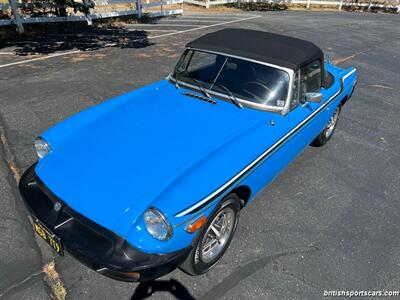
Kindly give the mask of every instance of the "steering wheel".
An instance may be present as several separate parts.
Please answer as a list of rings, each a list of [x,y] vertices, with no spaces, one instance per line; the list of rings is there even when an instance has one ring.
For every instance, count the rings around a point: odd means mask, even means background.
[[[264,99],[258,95],[257,95],[251,91],[245,88],[245,86],[252,85],[256,85],[261,87],[267,91],[267,92],[271,92],[272,90],[268,86],[261,82],[257,81],[249,81],[243,84],[243,91],[244,91],[252,96],[259,101],[263,102],[266,99]]]
[[[256,85],[260,86],[265,89],[269,92],[273,91],[270,89],[272,88],[270,88],[265,84],[261,82],[257,81],[250,81],[246,82],[242,85],[244,86],[253,84]]]

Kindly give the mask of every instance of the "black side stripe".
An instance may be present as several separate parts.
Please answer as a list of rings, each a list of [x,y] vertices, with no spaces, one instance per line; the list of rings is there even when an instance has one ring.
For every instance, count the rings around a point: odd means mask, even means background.
[[[197,212],[212,202],[224,193],[238,182],[244,179],[248,176],[255,170],[267,159],[280,148],[286,143],[296,134],[309,123],[327,106],[334,101],[337,96],[340,95],[343,90],[343,80],[356,71],[354,69],[340,79],[340,89],[330,98],[314,112],[308,117],[299,124],[276,143],[269,148],[258,157],[251,163],[229,180],[213,192],[208,195],[200,201],[193,205],[182,210],[174,215],[176,217],[180,217]]]

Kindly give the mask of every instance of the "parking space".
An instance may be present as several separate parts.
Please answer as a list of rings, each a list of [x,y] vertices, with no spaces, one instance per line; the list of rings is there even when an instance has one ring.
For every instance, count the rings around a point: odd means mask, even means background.
[[[234,239],[224,258],[211,272],[199,277],[191,277],[178,270],[154,282],[143,284],[122,283],[106,278],[83,266],[68,255],[64,258],[58,257],[41,241],[37,241],[45,263],[54,257],[70,299],[140,299],[152,296],[157,299],[322,299],[324,290],[398,290],[400,257],[400,208],[398,204],[400,197],[400,163],[398,150],[400,146],[400,105],[398,94],[400,61],[400,41],[392,38],[399,35],[398,16],[387,14],[374,14],[288,11],[250,14],[232,13],[209,14],[193,13],[180,17],[157,20],[154,24],[132,24],[116,28],[105,28],[79,33],[74,32],[44,36],[19,43],[11,43],[0,49],[0,60],[0,126],[4,131],[10,156],[20,173],[36,160],[31,141],[43,131],[73,114],[113,97],[164,78],[170,72],[186,43],[208,32],[228,27],[249,28],[286,34],[315,42],[342,67],[356,66],[359,73],[359,82],[353,98],[343,110],[335,136],[327,146],[319,148],[309,148],[241,213],[241,219]],[[9,280],[14,295],[22,289],[30,290],[37,281],[28,280],[23,286],[17,284],[39,271],[35,263],[18,278],[14,269],[24,269],[24,262],[17,264],[10,263],[0,268],[16,276]],[[19,203],[15,185],[7,198]],[[19,211],[12,218],[25,221],[25,215]],[[2,200],[0,210],[12,202]]]
[[[214,27],[246,21],[259,17],[253,14],[233,14],[228,16],[225,14],[216,14],[211,16],[199,13],[201,14],[188,14],[166,18],[160,18],[148,23],[139,23],[127,24],[122,26],[107,28],[88,28],[86,32],[56,33],[47,33],[43,35],[10,42],[5,42],[3,49],[0,50],[0,68],[4,68],[12,66],[78,53],[76,51],[98,50],[101,48],[114,47],[126,44],[139,43],[144,41],[196,31]]]

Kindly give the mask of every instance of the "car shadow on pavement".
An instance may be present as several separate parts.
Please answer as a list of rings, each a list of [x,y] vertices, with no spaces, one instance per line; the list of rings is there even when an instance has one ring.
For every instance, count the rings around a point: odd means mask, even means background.
[[[36,26],[28,29],[26,34],[18,34],[14,31],[7,34],[5,38],[0,39],[0,49],[6,48],[10,48],[18,55],[23,56],[37,54],[51,54],[64,51],[73,50],[80,50],[85,51],[96,50],[107,47],[128,48],[144,48],[152,45],[148,39],[148,33],[143,30],[129,30],[123,27],[114,25],[109,25],[101,27],[95,26],[82,26],[73,25],[63,26],[62,25],[46,26]]]
[[[168,292],[173,295],[176,299],[195,300],[195,299],[183,285],[178,281],[174,279],[167,280],[169,281],[163,280],[154,280],[140,283],[135,290],[134,294],[132,295],[131,300],[135,300],[144,299],[151,297],[154,293],[159,292]]]

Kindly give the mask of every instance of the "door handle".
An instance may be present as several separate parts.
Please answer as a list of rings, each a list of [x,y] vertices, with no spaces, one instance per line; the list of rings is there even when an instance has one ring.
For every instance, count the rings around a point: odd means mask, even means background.
[[[306,101],[308,102],[304,102],[302,105],[302,108],[306,108],[304,107],[309,106],[310,102]]]
[[[307,108],[311,111],[313,111],[313,108],[311,106],[309,101],[302,103],[301,106],[303,108]]]

